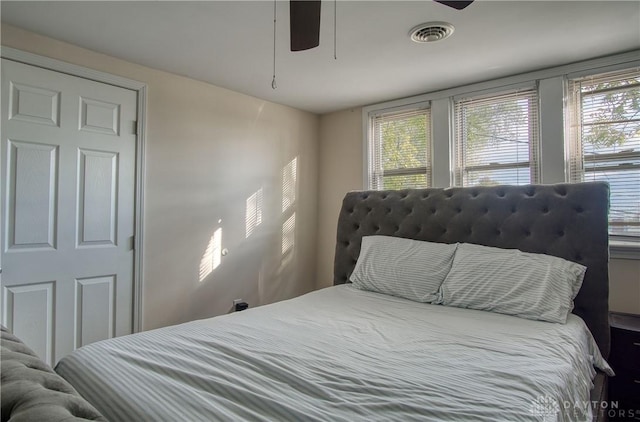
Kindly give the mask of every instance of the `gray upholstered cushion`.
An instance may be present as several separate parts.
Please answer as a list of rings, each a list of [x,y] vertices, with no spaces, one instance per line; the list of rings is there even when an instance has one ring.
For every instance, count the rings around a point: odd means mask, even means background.
[[[574,302],[574,313],[583,318],[597,341],[603,355],[607,358],[609,351],[608,292],[608,224],[609,184],[598,182],[576,184],[474,187],[465,188],[351,192],[346,195],[339,215],[334,270],[334,284],[341,284],[347,282],[359,255],[362,236],[383,235],[443,243],[471,243],[556,256],[578,263],[587,267],[582,287]]]
[[[8,331],[5,327],[1,327],[1,409],[0,413],[2,422],[8,421],[13,422],[64,422],[93,420],[107,421],[96,409],[76,392],[73,387],[37,357],[35,353],[30,349],[19,339]]]

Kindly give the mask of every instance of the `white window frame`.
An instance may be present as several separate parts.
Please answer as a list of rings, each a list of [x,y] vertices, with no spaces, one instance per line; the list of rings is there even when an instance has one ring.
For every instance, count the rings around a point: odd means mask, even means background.
[[[395,175],[409,175],[422,174],[427,172],[431,173],[433,165],[433,135],[431,109],[431,105],[430,101],[421,101],[419,102],[406,104],[399,106],[390,105],[370,108],[363,111],[363,117],[365,138],[363,152],[363,184],[366,190],[372,189],[374,182],[372,175],[377,172],[371,168],[374,160],[374,152],[369,149],[374,135],[373,125],[376,117],[389,114],[423,110],[429,110],[430,117],[428,138],[430,143],[428,144],[430,161],[425,167],[397,170],[390,171],[379,177]],[[427,180],[431,180],[428,175]],[[433,182],[429,185],[433,186]]]
[[[453,116],[450,124],[454,133],[453,139],[451,147],[453,152],[452,166],[453,178],[452,186],[468,186],[463,184],[465,167],[463,165],[463,158],[460,150],[462,141],[460,137],[461,128],[458,125],[458,119],[456,113],[457,104],[461,101],[489,99],[506,95],[520,91],[536,91],[536,104],[538,115],[532,125],[530,124],[529,131],[536,131],[532,140],[530,136],[529,151],[529,159],[525,162],[515,163],[500,163],[476,166],[475,169],[490,170],[521,168],[527,167],[530,171],[530,180],[532,184],[541,183],[540,154],[540,140],[541,136],[540,125],[540,97],[538,84],[536,83],[529,83],[507,89],[503,89],[491,90],[471,95],[460,95],[451,97],[451,104]]]
[[[582,72],[565,75],[565,98],[567,98],[565,112],[565,172],[567,182],[580,182],[590,172],[594,170],[585,167],[585,162],[590,161],[596,163],[604,161],[608,162],[613,161],[618,161],[623,162],[629,159],[638,159],[640,156],[640,152],[636,152],[623,154],[608,154],[595,157],[585,157],[582,148],[582,144],[576,136],[575,132],[576,128],[571,126],[579,123],[572,121],[579,117],[569,115],[574,112],[581,112],[581,109],[575,110],[571,110],[569,106],[573,99],[570,90],[570,82],[573,80],[578,80],[591,77],[598,77],[601,75],[617,71],[637,68],[640,68],[640,66],[614,66],[587,72]],[[640,237],[636,236],[628,236],[617,234],[610,234],[610,239],[611,243],[617,246],[632,245],[636,244],[640,249]],[[609,166],[611,167],[598,167],[598,170],[605,170],[616,171],[626,169],[630,167]],[[581,180],[577,180],[571,170],[574,166],[577,172],[582,174]],[[640,181],[637,186],[640,190]]]

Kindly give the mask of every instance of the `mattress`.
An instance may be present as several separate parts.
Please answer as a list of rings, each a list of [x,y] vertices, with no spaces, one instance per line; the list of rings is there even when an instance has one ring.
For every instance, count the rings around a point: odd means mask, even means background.
[[[589,395],[596,367],[611,374],[583,320],[572,314],[566,324],[533,321],[493,313],[426,304],[356,289],[348,284],[318,290],[294,299],[231,314],[112,339],[85,346],[61,360],[55,369],[111,421],[214,421],[218,420],[305,421],[454,421],[585,420],[591,418]]]

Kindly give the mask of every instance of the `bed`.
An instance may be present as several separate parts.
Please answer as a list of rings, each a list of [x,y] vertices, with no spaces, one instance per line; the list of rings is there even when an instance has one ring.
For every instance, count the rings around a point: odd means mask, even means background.
[[[601,183],[350,192],[346,195],[339,215],[334,272],[334,286],[285,301],[236,313],[103,341],[83,347],[61,360],[55,369],[110,421],[147,420],[291,420],[344,421],[367,420],[472,420],[476,421],[555,420],[588,420],[607,416],[597,404],[606,399],[606,373],[613,374],[605,361],[609,348],[608,304],[608,185]],[[354,287],[350,282],[360,255],[364,238],[383,236],[437,243],[441,245],[474,244],[558,257],[587,266],[573,312],[564,323],[541,322],[494,312],[419,302]]]

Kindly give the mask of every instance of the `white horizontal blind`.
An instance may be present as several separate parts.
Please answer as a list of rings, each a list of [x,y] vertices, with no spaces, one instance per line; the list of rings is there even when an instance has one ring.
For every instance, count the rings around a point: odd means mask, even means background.
[[[454,180],[455,186],[491,185],[504,184],[519,185],[539,182],[539,113],[537,89],[531,88],[475,98],[463,98],[454,101],[455,140],[454,151],[455,159]]]
[[[640,236],[640,68],[591,76],[569,81],[569,90],[568,119],[569,123],[568,144],[568,172],[570,182],[593,181],[605,181],[609,183],[611,192],[610,205],[610,234],[625,236]]]
[[[431,117],[429,108],[423,108],[406,111],[379,114],[373,115],[370,119],[369,144],[369,188],[374,190],[416,188],[422,188],[431,186],[431,134],[430,125]]]

